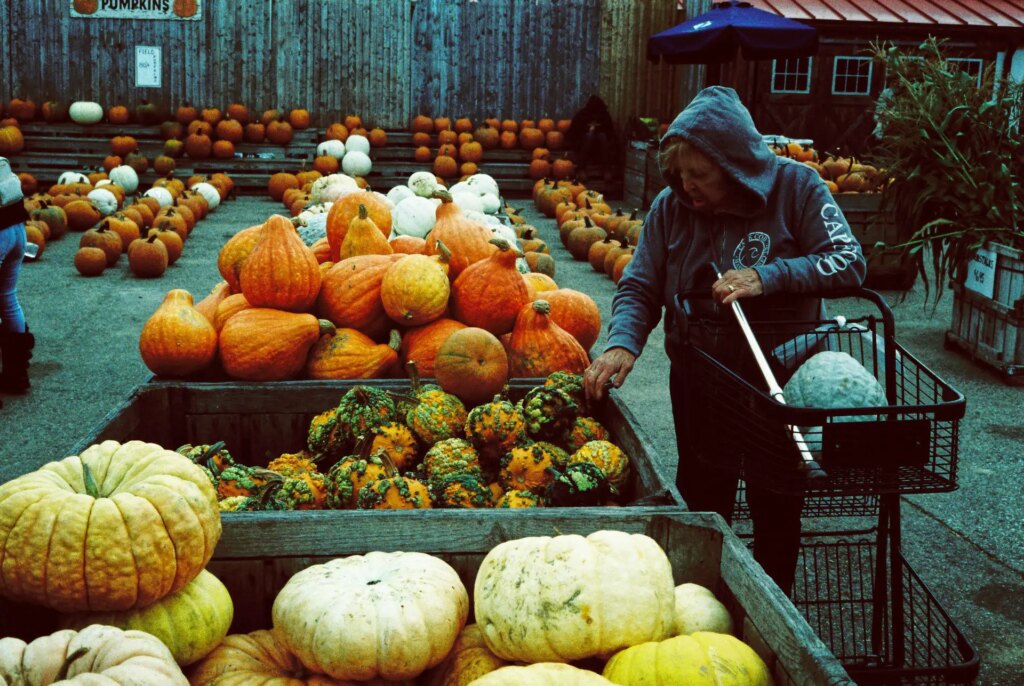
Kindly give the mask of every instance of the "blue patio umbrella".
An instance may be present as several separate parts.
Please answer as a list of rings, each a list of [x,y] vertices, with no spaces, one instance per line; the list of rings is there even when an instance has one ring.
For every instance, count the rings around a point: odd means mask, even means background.
[[[818,44],[818,32],[814,27],[753,7],[749,2],[732,1],[714,3],[710,11],[648,38],[647,58],[656,63],[660,58],[674,64],[702,64],[733,61],[739,48],[746,60],[769,59],[810,56],[816,53]]]

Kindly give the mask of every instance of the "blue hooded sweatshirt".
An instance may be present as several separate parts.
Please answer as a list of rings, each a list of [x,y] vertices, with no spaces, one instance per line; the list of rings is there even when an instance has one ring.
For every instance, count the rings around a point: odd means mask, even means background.
[[[729,206],[712,213],[695,210],[678,174],[661,169],[668,186],[656,197],[647,216],[633,257],[623,274],[613,301],[607,349],[621,347],[639,356],[652,329],[659,323],[663,306],[672,314],[677,292],[710,289],[708,264],[713,260],[721,270],[754,268],[760,276],[765,296],[739,300],[751,321],[773,319],[773,315],[758,312],[764,303],[781,301],[795,304],[783,318],[813,321],[821,316],[821,301],[815,297],[831,290],[860,286],[866,273],[866,263],[860,247],[824,181],[810,166],[772,153],[734,90],[716,85],[702,90],[668,128],[662,146],[673,137],[682,137],[699,149],[726,172],[739,189]],[[666,322],[666,345],[671,356],[678,343],[672,315]]]

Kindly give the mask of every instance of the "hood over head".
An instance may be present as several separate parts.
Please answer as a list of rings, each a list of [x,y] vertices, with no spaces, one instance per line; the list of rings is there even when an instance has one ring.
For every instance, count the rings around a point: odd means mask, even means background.
[[[777,156],[771,151],[756,128],[750,114],[733,89],[720,86],[713,86],[702,89],[669,126],[661,144],[662,149],[675,137],[682,137],[706,155],[743,189],[743,196],[731,210],[734,214],[749,215],[764,209],[773,186],[778,162]],[[684,188],[679,174],[662,167],[662,175],[684,205],[693,208],[689,197]]]

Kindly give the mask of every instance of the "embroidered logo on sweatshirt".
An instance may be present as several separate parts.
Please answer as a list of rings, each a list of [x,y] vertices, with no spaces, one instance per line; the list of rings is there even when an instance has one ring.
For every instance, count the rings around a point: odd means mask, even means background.
[[[733,253],[732,260],[733,268],[737,270],[761,266],[766,263],[770,251],[771,239],[767,233],[761,232],[752,232],[745,237],[736,247]]]

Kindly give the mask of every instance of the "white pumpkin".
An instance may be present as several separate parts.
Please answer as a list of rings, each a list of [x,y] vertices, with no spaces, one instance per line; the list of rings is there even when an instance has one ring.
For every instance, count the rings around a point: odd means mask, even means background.
[[[348,149],[342,161],[342,169],[348,175],[365,177],[372,172],[372,162],[368,154],[357,150]]]
[[[496,214],[501,210],[501,203],[500,198],[496,195],[488,192],[482,194],[480,197],[484,212],[491,215]]]
[[[127,194],[131,194],[135,193],[139,185],[139,180],[135,169],[127,165],[119,165],[111,170],[108,175],[109,179],[123,188]]]
[[[73,172],[69,171],[61,174],[58,179],[58,185],[67,185],[81,183],[89,184],[90,182],[88,176],[79,172]]]
[[[316,179],[311,188],[311,203],[316,204],[327,202],[335,202],[348,193],[361,190],[353,178],[345,174],[333,174]]]
[[[519,662],[567,662],[592,657],[607,657],[618,650],[641,643],[667,639],[675,634],[675,589],[670,562],[658,543],[645,535],[603,530],[586,536],[531,537],[505,542],[492,549],[481,563],[474,588],[475,616],[490,650],[503,659]]]
[[[392,211],[392,230],[395,235],[405,235],[425,238],[434,227],[436,223],[436,205],[429,199],[414,195],[399,202]]]
[[[399,185],[392,188],[387,194],[387,198],[396,206],[403,200],[410,197],[414,197],[415,193],[407,186],[403,186]]]
[[[76,101],[71,104],[69,108],[69,116],[72,121],[81,125],[90,125],[101,121],[105,112],[99,103],[88,101]]]
[[[432,196],[434,192],[439,189],[436,178],[432,172],[415,172],[410,177],[407,184],[417,196],[428,198]]]
[[[215,210],[221,202],[221,197],[217,188],[210,184],[205,182],[201,182],[192,187],[191,190],[201,195],[208,203],[210,211]]]
[[[513,245],[518,245],[517,241],[517,237],[514,230],[504,225],[500,224],[495,226],[490,226],[495,236],[496,237],[505,240]]]
[[[507,666],[488,673],[470,682],[468,686],[614,686],[613,682],[609,681],[599,674],[561,663],[538,663],[525,666]]]
[[[162,187],[154,187],[147,190],[143,195],[147,197],[155,197],[159,202],[161,207],[169,206],[173,204],[173,197],[169,191]]]
[[[496,196],[501,196],[500,191],[497,183],[493,177],[483,173],[478,173],[471,176],[467,179],[466,183],[476,189],[481,193],[489,193]]]
[[[382,202],[388,209],[393,209],[396,203],[391,200],[388,196],[377,191],[370,191],[372,195]]]
[[[470,191],[452,192],[453,201],[463,212],[470,211],[478,213],[482,213],[483,207],[480,196]]]
[[[316,147],[316,156],[331,156],[340,160],[346,155],[346,147],[343,141],[336,139],[330,139],[322,142]]]
[[[726,634],[733,634],[733,622],[728,610],[715,596],[711,590],[694,583],[686,583],[675,588],[675,601],[676,633],[680,635],[702,631]]]
[[[450,651],[468,616],[468,594],[455,570],[442,560],[422,553],[372,552],[366,555],[341,558],[307,568],[292,577],[276,597],[272,610],[273,628],[285,645],[310,671],[340,679],[363,681],[380,677],[389,680],[411,679],[441,662]]]
[[[351,135],[346,139],[345,148],[347,152],[357,151],[369,155],[371,147],[368,139],[364,136],[357,134]]]
[[[88,193],[87,198],[94,207],[99,211],[102,216],[107,216],[112,214],[117,211],[119,204],[117,197],[111,191],[101,188],[97,188]]]

